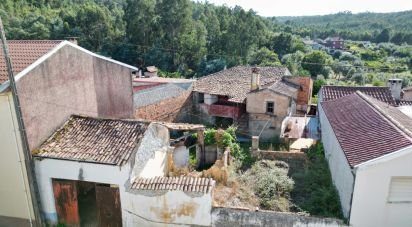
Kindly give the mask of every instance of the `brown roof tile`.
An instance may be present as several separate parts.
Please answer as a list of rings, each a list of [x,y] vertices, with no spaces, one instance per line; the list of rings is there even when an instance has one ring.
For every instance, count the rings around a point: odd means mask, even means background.
[[[210,193],[213,189],[215,185],[215,181],[210,178],[201,178],[182,176],[177,177],[164,177],[142,178],[137,178],[132,184],[131,188],[137,190],[144,190],[165,191],[180,191],[191,192]]]
[[[20,72],[33,63],[42,56],[49,52],[52,49],[63,41],[51,40],[8,40],[9,53],[11,58],[14,75],[18,74]],[[7,70],[2,49],[1,49],[0,54],[0,84],[1,84],[8,80]],[[2,46],[0,42],[0,49]]]
[[[64,125],[45,142],[41,145],[39,149],[35,152],[34,156],[51,158],[72,160],[88,162],[92,162],[115,165],[122,165],[126,163],[135,148],[142,137],[147,128],[148,123],[143,123],[139,121],[127,120],[100,119],[76,116],[72,116]]]
[[[375,104],[390,106],[369,97],[365,99],[367,96],[356,93],[341,98],[320,103],[343,150],[349,163],[352,167],[362,163],[379,157],[399,150],[412,145],[412,139],[392,122],[389,120],[388,116],[397,119],[408,116],[402,116],[400,111],[393,107],[383,112],[379,112]],[[368,100],[372,100],[370,103]]]
[[[230,101],[238,103],[242,103],[245,101],[247,92],[250,92],[251,85],[251,81],[252,67],[248,66],[236,66],[201,78],[196,81],[194,85],[194,91],[216,95],[228,96]],[[271,84],[280,80],[283,75],[290,74],[287,68],[281,67],[256,67],[259,69],[261,86]]]
[[[396,105],[396,103],[390,91],[389,87],[365,87],[343,86],[323,86],[321,90],[322,94],[322,101],[328,101],[336,99],[353,94],[357,91],[359,91],[365,94],[381,101],[384,102],[388,103],[392,105]]]

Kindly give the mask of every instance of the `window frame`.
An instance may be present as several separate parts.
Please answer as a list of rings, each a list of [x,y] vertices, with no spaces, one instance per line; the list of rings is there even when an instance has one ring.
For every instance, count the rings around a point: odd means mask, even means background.
[[[266,101],[266,107],[265,105],[266,111],[265,109],[266,113],[270,114],[274,114],[275,110],[275,102],[273,101]],[[272,111],[268,111],[269,109],[269,104],[273,105],[272,106],[271,109],[272,107]]]

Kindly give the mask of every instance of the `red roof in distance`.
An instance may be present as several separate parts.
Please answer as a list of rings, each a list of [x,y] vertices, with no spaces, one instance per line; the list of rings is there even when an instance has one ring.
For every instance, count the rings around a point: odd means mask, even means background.
[[[7,40],[8,44],[9,52],[11,58],[14,75],[16,75],[22,71],[62,42],[58,40]],[[0,84],[1,84],[8,80],[8,77],[6,65],[4,57],[3,50],[1,49],[0,54]],[[4,47],[0,43],[0,48]]]

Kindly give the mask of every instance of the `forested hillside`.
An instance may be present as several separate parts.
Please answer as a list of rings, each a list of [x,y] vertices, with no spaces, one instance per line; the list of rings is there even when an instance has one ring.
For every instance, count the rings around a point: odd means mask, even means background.
[[[329,36],[340,36],[346,39],[379,42],[388,42],[390,41],[397,44],[407,43],[412,44],[412,11],[403,11],[405,12],[385,13],[370,13],[370,12],[354,14],[350,12],[343,12],[334,14],[319,16],[282,17],[277,17],[276,20],[284,24],[285,28],[286,29],[296,34],[299,34],[303,36],[310,36],[314,38],[325,38]]]
[[[279,54],[286,51],[294,52],[296,48],[303,48],[303,44],[296,38],[290,35],[279,37],[275,34],[274,24],[269,20],[256,15],[254,11],[246,11],[239,7],[232,8],[216,6],[210,4],[197,3],[187,0],[164,1],[160,0],[10,0],[4,0],[0,7],[0,14],[4,21],[8,39],[61,39],[72,36],[78,37],[80,45],[91,50],[137,66],[150,65],[155,65],[165,72],[177,72],[183,76],[204,75],[219,70],[226,66],[231,66],[239,64],[260,64],[259,60],[271,59],[270,64],[280,64],[276,50],[279,49]],[[273,43],[280,43],[280,46],[274,46]]]
[[[411,77],[412,57],[411,46],[403,44],[412,42],[412,11],[387,14],[364,13],[360,14],[342,13],[324,16],[264,18],[251,11],[246,11],[240,7],[217,6],[207,3],[199,3],[187,0],[1,0],[0,13],[4,23],[8,39],[65,39],[69,37],[78,37],[79,45],[93,51],[139,67],[153,65],[160,67],[160,76],[177,77],[196,77],[206,75],[232,66],[244,64],[265,66],[286,65],[294,75],[311,75],[315,77],[322,75],[326,82],[341,84],[382,84],[387,78],[396,76],[404,79],[404,86],[408,85]],[[337,51],[332,54],[325,51],[315,51],[304,45],[302,38],[307,36],[314,38],[325,38],[329,36],[340,36],[346,39],[380,42],[367,47],[362,44],[347,41],[344,48],[351,52]]]

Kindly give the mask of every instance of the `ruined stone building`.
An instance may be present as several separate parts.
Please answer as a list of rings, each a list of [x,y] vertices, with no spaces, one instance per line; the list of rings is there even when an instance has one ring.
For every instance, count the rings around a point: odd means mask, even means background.
[[[312,86],[312,80],[308,77],[296,77],[292,76],[287,68],[279,67],[259,67],[237,66],[201,78],[195,82],[193,92],[193,100],[195,108],[205,121],[218,126],[223,126],[233,124],[238,125],[240,131],[246,135],[255,136],[260,135],[262,139],[267,140],[273,139],[279,135],[282,122],[285,117],[299,113],[306,114],[311,100]]]

